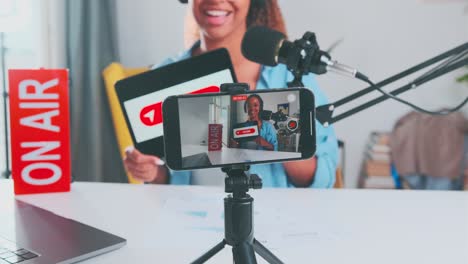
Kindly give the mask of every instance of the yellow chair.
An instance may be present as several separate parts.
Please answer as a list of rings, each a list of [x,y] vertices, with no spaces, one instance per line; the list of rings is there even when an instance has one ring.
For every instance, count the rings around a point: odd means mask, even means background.
[[[344,183],[343,179],[342,168],[340,167],[338,167],[336,171],[336,180],[333,188],[337,188],[339,189],[344,188]]]
[[[133,144],[133,142],[128,128],[114,87],[116,82],[120,80],[149,70],[149,68],[125,68],[120,64],[114,62],[105,68],[102,73],[105,83],[106,92],[108,97],[112,118],[117,139],[121,156],[123,158],[125,154],[125,148]],[[127,172],[127,176],[130,183],[137,184],[141,182],[134,179],[131,174]]]
[[[340,165],[339,163],[336,172],[336,178],[334,186],[334,188],[344,188],[344,179],[343,172],[345,164],[345,145],[343,141],[339,140],[338,139],[338,144],[341,154]]]

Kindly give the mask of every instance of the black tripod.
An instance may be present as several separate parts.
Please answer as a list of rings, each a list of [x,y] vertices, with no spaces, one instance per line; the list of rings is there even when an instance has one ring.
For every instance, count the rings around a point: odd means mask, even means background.
[[[225,181],[225,193],[231,193],[224,199],[225,223],[225,237],[220,243],[216,245],[192,263],[193,264],[204,263],[224,248],[226,244],[232,246],[234,263],[239,264],[257,264],[255,252],[265,259],[268,262],[272,264],[279,264],[283,263],[265,247],[254,238],[253,219],[253,198],[247,194],[250,188],[259,189],[262,187],[262,182],[258,175],[252,174],[248,177],[245,173],[250,167],[246,165],[241,165],[221,169],[227,174]]]

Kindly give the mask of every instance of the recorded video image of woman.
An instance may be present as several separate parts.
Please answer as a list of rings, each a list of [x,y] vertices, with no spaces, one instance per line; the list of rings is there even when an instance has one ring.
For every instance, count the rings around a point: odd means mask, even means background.
[[[244,104],[244,111],[248,114],[248,119],[245,123],[246,125],[253,124],[257,123],[259,134],[255,139],[238,141],[234,139],[231,140],[231,147],[236,148],[248,149],[263,150],[277,151],[278,149],[277,133],[275,129],[271,123],[265,120],[262,120],[260,114],[263,109],[264,104],[262,98],[257,94],[251,94],[246,100]]]

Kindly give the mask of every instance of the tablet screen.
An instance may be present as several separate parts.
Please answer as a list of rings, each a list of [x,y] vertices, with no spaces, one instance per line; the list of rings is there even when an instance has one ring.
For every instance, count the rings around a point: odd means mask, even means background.
[[[162,103],[168,96],[184,94],[219,92],[220,85],[224,83],[230,83],[237,82],[229,55],[226,49],[219,49],[207,53],[174,63],[140,74],[118,81],[115,86],[117,95],[135,148],[144,153],[164,157],[163,123],[162,112]]]
[[[161,90],[144,95],[124,102],[124,108],[127,113],[130,125],[137,143],[139,143],[156,138],[157,137],[163,136],[162,115],[162,103],[168,96],[180,94],[192,94],[214,92],[220,92],[219,85],[226,82],[228,80],[232,80],[230,70],[226,69],[208,75]]]

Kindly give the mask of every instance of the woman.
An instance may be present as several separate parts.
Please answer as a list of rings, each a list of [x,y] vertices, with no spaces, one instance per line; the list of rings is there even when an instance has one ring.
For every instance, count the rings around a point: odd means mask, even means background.
[[[256,121],[259,129],[259,136],[252,141],[243,142],[239,143],[233,139],[231,146],[235,148],[239,147],[245,149],[249,149],[277,151],[278,147],[277,134],[272,124],[267,121],[262,120],[260,117],[260,113],[263,109],[263,101],[261,97],[257,94],[251,94],[246,100],[244,105],[244,109],[248,115],[248,122]]]
[[[249,84],[251,90],[260,89],[283,88],[287,87],[287,82],[292,80],[292,76],[283,64],[270,68],[248,60],[241,54],[241,42],[247,28],[253,25],[263,25],[285,33],[284,23],[276,0],[193,0],[188,3],[200,32],[199,39],[190,49],[177,58],[164,62],[167,64],[216,49],[224,47],[229,51],[236,75],[239,81]],[[334,185],[338,150],[336,137],[332,127],[324,127],[316,121],[317,147],[316,156],[307,160],[269,164],[260,164],[251,166],[250,172],[262,176],[264,186],[275,187],[306,187],[329,188]],[[162,161],[154,156],[145,155],[131,148],[127,153],[124,163],[127,169],[137,179],[147,182],[157,183],[188,184],[193,183],[192,173],[188,171],[170,173],[164,165],[156,165]],[[310,73],[302,79],[304,85],[313,91],[317,105],[322,105],[328,102]]]

